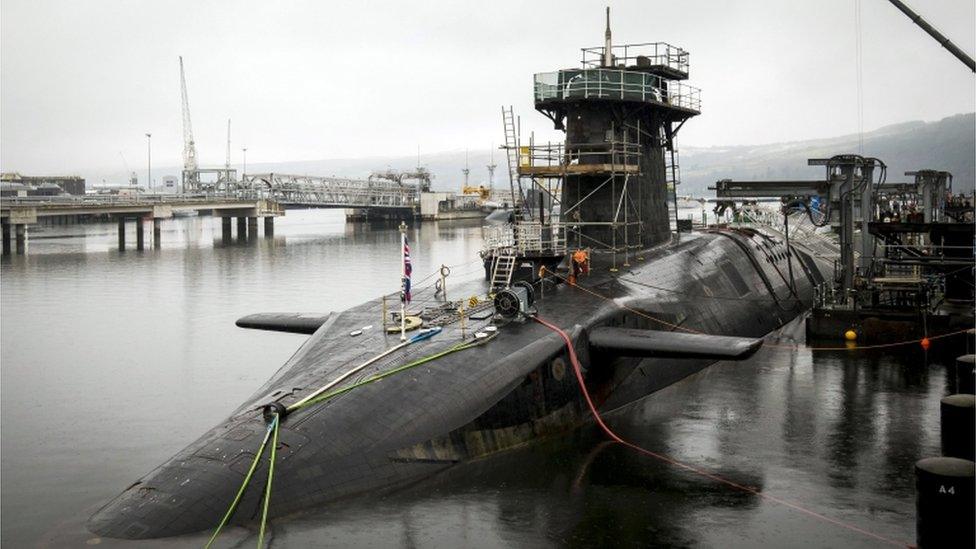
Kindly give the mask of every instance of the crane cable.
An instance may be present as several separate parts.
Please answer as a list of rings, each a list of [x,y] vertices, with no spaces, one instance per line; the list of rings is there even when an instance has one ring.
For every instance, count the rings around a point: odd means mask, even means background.
[[[782,505],[820,520],[861,534],[895,546],[906,547],[912,545],[894,540],[840,520],[829,517],[790,501],[762,492],[755,488],[743,485],[692,465],[677,460],[666,455],[654,452],[622,438],[607,426],[598,411],[587,389],[580,364],[571,340],[564,330],[536,315],[531,317],[535,321],[555,332],[562,338],[566,346],[576,379],[588,408],[600,429],[612,440],[638,452],[734,488]]]
[[[858,153],[863,156],[863,82],[862,41],[861,4],[861,0],[855,0],[854,4],[855,36],[856,86],[858,130]]]

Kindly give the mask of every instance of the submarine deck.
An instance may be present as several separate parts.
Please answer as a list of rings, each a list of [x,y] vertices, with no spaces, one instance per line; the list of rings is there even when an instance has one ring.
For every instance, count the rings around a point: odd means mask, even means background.
[[[802,347],[790,352],[768,346],[743,363],[721,362],[607,418],[614,429],[629,440],[702,468],[906,544],[914,540],[914,490],[911,470],[914,460],[939,453],[938,400],[951,389],[951,360],[913,350],[900,355],[881,352],[813,352]],[[878,541],[789,510],[774,503],[730,489],[608,441],[593,425],[488,459],[463,464],[419,484],[382,497],[362,496],[272,522],[276,546],[465,546],[477,542],[477,546],[662,545],[729,547],[787,546],[880,547]],[[62,520],[42,538],[55,546],[79,546],[95,538],[84,530],[85,511],[62,504]],[[96,538],[103,547],[201,547],[209,532],[162,540],[133,541]],[[773,341],[803,343],[802,321],[787,326]],[[253,546],[255,532],[234,526],[224,542]],[[88,505],[115,492],[115,486],[108,482],[86,495]],[[35,520],[30,519],[3,540],[30,542],[24,528]],[[265,342],[287,352],[295,339],[280,336]],[[125,398],[151,398],[151,387],[135,387]],[[173,434],[182,426],[179,416],[161,416]],[[94,464],[82,464],[67,475],[81,475]]]

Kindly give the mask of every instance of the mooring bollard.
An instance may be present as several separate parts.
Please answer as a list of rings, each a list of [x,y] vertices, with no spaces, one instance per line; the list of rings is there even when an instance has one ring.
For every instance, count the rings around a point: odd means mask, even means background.
[[[976,354],[976,328],[969,328],[966,333],[966,354]]]
[[[964,459],[972,461],[976,460],[976,396],[969,394],[956,394],[942,398],[940,406],[941,430],[941,440],[942,452],[944,456]]]
[[[967,354],[956,358],[955,365],[955,370],[957,393],[966,394],[976,394],[976,355],[972,354]]]
[[[976,508],[974,504],[976,462],[950,457],[934,457],[920,460],[915,464],[916,486],[916,541],[919,549],[936,548],[972,548],[976,542],[973,526],[973,518]]]

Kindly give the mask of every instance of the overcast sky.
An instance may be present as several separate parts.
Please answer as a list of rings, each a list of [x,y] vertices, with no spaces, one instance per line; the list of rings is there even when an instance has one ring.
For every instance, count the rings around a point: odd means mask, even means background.
[[[556,1],[347,2],[189,1],[74,1],[2,0],[0,10],[0,169],[27,173],[123,170],[122,152],[133,170],[145,168],[147,131],[153,133],[153,165],[174,166],[181,163],[182,138],[178,56],[184,55],[195,138],[201,165],[224,164],[227,118],[233,119],[233,161],[239,164],[244,144],[250,162],[402,155],[469,148],[484,149],[503,140],[499,105],[514,104],[524,130],[552,134],[546,119],[532,111],[532,73],[577,66],[581,47],[603,43],[603,3]],[[691,51],[691,84],[702,89],[703,113],[683,128],[678,145],[758,144],[856,133],[855,0],[639,1],[611,1],[614,43],[666,41]],[[976,109],[974,75],[885,0],[861,0],[865,130],[908,120],[932,120]],[[967,52],[975,52],[973,0],[910,0],[913,7]]]

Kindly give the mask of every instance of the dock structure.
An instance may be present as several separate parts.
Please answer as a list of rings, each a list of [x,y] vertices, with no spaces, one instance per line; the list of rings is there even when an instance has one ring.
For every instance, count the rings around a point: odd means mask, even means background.
[[[146,248],[145,223],[152,220],[152,245],[158,249],[161,245],[161,220],[173,217],[174,213],[185,212],[210,212],[216,217],[221,217],[226,237],[233,218],[237,217],[239,234],[247,234],[248,226],[252,227],[252,236],[257,234],[257,218],[264,218],[265,232],[273,234],[273,218],[285,214],[282,205],[272,200],[256,198],[171,196],[154,195],[142,197],[105,196],[89,197],[46,197],[42,199],[5,199],[0,202],[0,220],[3,238],[3,255],[11,254],[11,233],[15,238],[13,251],[20,256],[26,252],[28,226],[38,223],[39,219],[63,216],[110,216],[118,221],[118,235],[119,249],[124,251],[126,244],[126,228],[128,222],[134,221],[136,234],[136,249],[141,250]]]
[[[272,200],[287,208],[339,208],[357,211],[351,218],[409,219],[417,217],[420,211],[420,194],[429,190],[430,176],[426,172],[426,179],[412,174],[399,174],[398,178],[390,173],[374,174],[367,179],[360,179],[271,173],[247,174],[237,188],[232,190],[238,195],[259,197]],[[416,179],[417,183],[408,183],[405,179]]]
[[[774,181],[718,181],[713,188],[718,198],[717,214],[729,208],[738,213],[740,204],[761,199],[780,198],[783,206],[782,222],[759,218],[750,220],[789,235],[788,214],[799,212],[816,227],[830,227],[836,239],[835,277],[821,286],[806,325],[809,339],[862,339],[875,342],[894,338],[911,339],[955,332],[972,326],[974,295],[972,281],[976,267],[974,256],[974,225],[971,216],[973,195],[951,194],[952,174],[935,169],[906,172],[914,182],[887,182],[885,163],[879,159],[847,154],[821,159],[810,159],[807,164],[827,168],[824,180]],[[793,243],[804,247],[806,238],[792,232]]]
[[[212,192],[167,195],[163,194],[25,197],[6,197],[0,200],[0,220],[3,226],[3,251],[6,256],[13,250],[18,254],[26,253],[27,226],[38,223],[38,219],[65,216],[109,216],[118,220],[119,250],[125,249],[126,222],[136,220],[136,248],[145,249],[144,221],[153,220],[153,247],[160,247],[160,221],[182,212],[208,212],[222,219],[222,236],[228,241],[233,233],[233,219],[237,218],[237,238],[245,240],[258,234],[258,218],[264,218],[264,232],[267,237],[274,235],[274,217],[284,215],[285,209],[310,208],[339,208],[357,211],[362,218],[414,219],[419,216],[422,191],[429,189],[429,179],[427,186],[381,177],[372,177],[367,180],[270,173],[245,175],[241,180],[225,184]]]

